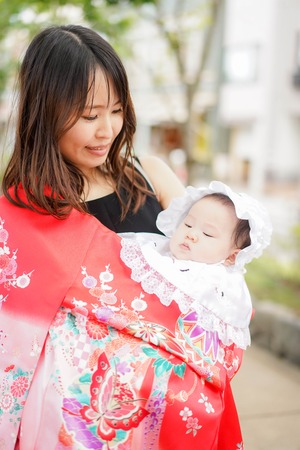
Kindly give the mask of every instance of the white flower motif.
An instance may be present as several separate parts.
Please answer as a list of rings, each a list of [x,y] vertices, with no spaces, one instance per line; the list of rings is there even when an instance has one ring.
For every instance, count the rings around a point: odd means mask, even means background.
[[[97,284],[97,279],[95,277],[86,275],[82,282],[83,286],[89,289],[90,289],[96,286]]]
[[[209,398],[202,393],[201,394],[201,399],[198,400],[199,403],[203,403],[207,402],[208,399]]]
[[[74,298],[72,302],[72,305],[73,303],[76,307],[80,308],[83,307],[87,305],[87,302],[81,301],[83,300],[78,300]]]
[[[209,402],[208,401],[208,397],[201,393],[201,397],[198,401],[199,403],[203,403],[205,407],[207,413],[214,413],[215,411],[211,403]]]
[[[116,301],[118,300],[115,294],[117,292],[115,291],[111,293],[103,293],[100,297],[100,301],[105,303],[108,304],[112,305],[118,302]]]
[[[100,273],[99,278],[102,283],[107,283],[113,280],[114,278],[113,274],[110,271],[110,267],[108,264],[106,267],[106,271]]]
[[[143,300],[140,298],[135,297],[133,301],[131,303],[131,307],[136,311],[144,311],[147,307],[147,303]]]
[[[211,403],[207,402],[205,402],[206,411],[209,415],[209,413],[214,413],[215,411]]]
[[[107,291],[112,289],[112,287],[108,285],[103,282],[101,282],[101,288],[103,291]]]
[[[1,293],[0,298],[0,309],[2,305],[2,303],[4,303],[7,297],[7,296],[4,297]]]
[[[20,288],[26,288],[30,283],[30,277],[28,275],[24,274],[24,275],[19,276],[16,281],[16,285]]]
[[[7,231],[8,230],[5,230],[1,225],[0,230],[0,242],[5,244],[7,242],[9,235]]]
[[[192,416],[193,413],[192,412],[188,407],[184,407],[184,409],[180,411],[180,416],[182,416],[182,420],[184,421],[188,421],[186,420],[191,416]]]

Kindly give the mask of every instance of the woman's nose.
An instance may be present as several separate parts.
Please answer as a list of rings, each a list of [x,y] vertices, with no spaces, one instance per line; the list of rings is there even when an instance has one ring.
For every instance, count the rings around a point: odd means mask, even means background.
[[[110,138],[113,134],[113,128],[111,119],[109,115],[104,115],[99,118],[100,119],[96,130],[96,136],[99,137],[106,137]]]

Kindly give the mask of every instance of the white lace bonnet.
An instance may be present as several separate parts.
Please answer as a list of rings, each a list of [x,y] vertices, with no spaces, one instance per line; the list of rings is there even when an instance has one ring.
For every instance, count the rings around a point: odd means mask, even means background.
[[[254,258],[258,258],[266,247],[270,244],[272,232],[272,225],[267,211],[257,200],[244,193],[235,193],[226,185],[219,181],[212,181],[207,188],[196,188],[189,185],[186,189],[185,196],[174,198],[167,209],[163,211],[159,214],[156,222],[157,226],[167,237],[171,237],[175,230],[183,220],[194,203],[206,195],[214,193],[221,193],[227,195],[232,201],[235,207],[237,218],[249,220],[251,245],[241,250],[238,254],[235,263],[232,267],[239,270],[244,268],[244,265],[248,263]]]

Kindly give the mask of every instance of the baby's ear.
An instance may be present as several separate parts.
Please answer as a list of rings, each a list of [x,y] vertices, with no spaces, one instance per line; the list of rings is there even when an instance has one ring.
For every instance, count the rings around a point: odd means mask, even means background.
[[[240,249],[235,249],[225,260],[224,265],[226,266],[230,266],[235,264],[236,257],[237,255],[240,251]]]

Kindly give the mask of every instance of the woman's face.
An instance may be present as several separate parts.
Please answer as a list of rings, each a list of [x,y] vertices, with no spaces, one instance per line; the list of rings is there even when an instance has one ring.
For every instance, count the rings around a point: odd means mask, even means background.
[[[113,91],[112,87],[108,87],[106,79],[99,68],[95,75],[95,89],[89,94],[86,107],[82,115],[74,125],[63,135],[59,141],[60,150],[63,156],[81,170],[87,177],[92,176],[94,169],[104,163],[115,139],[122,129],[123,123],[123,112],[120,100]]]

